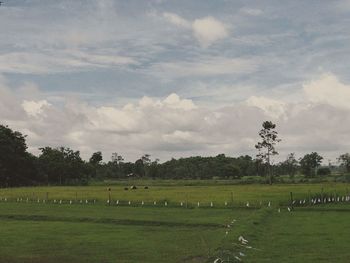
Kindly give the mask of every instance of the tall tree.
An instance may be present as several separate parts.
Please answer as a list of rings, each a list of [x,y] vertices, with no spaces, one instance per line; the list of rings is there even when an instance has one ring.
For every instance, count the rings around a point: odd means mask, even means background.
[[[321,157],[317,152],[312,152],[312,153],[304,155],[304,157],[300,159],[300,164],[302,172],[305,176],[310,177],[315,176],[317,173],[317,167],[320,166],[321,163],[323,159],[322,155]]]
[[[274,129],[276,128],[276,124],[275,124],[270,121],[264,121],[262,124],[262,128],[259,133],[260,138],[261,136],[261,141],[259,142],[255,145],[256,149],[258,149],[259,153],[257,154],[257,158],[261,160],[267,165],[269,181],[269,184],[272,184],[273,175],[271,171],[271,157],[278,154],[278,153],[275,148],[276,144],[281,141],[278,137],[278,132]]]

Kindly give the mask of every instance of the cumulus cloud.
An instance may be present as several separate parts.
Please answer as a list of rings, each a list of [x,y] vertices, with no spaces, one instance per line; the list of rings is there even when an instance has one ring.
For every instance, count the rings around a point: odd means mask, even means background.
[[[306,95],[309,100],[315,103],[325,103],[331,105],[335,107],[339,107],[350,108],[350,103],[349,105],[350,97],[350,85],[345,84],[340,81],[334,74],[330,73],[325,73],[317,78],[311,81],[304,83],[303,87]]]
[[[31,101],[25,100],[22,102],[22,106],[26,113],[31,116],[37,116],[43,113],[45,107],[49,107],[51,104],[46,101],[47,100]]]
[[[193,33],[194,37],[195,37],[202,47],[207,47],[220,40],[225,38],[229,35],[228,28],[225,24],[215,18],[211,16],[204,17],[202,18],[196,19],[192,21],[187,20],[176,14],[172,13],[167,13],[163,13],[164,18],[174,25],[187,29],[191,29]]]
[[[218,40],[226,38],[228,35],[228,31],[225,25],[221,22],[212,17],[207,17],[200,19],[196,19],[193,23],[193,27],[194,35],[199,42],[200,42],[202,46],[207,47]]]
[[[0,115],[2,124],[6,124],[28,135],[29,150],[37,154],[37,148],[45,146],[67,146],[81,151],[84,158],[89,158],[92,152],[101,150],[107,160],[111,153],[116,151],[122,154],[129,160],[134,160],[143,154],[148,153],[163,160],[173,157],[196,155],[215,155],[221,153],[232,155],[249,154],[254,156],[256,154],[254,146],[258,139],[257,134],[261,127],[261,123],[266,120],[273,120],[277,125],[277,129],[283,141],[279,144],[278,149],[282,160],[288,152],[296,152],[298,156],[313,151],[317,151],[329,158],[334,158],[339,154],[347,151],[350,146],[348,135],[350,131],[350,108],[337,106],[330,100],[316,100],[312,97],[305,97],[305,101],[293,103],[262,96],[251,96],[243,102],[239,102],[224,106],[207,107],[196,104],[193,100],[182,98],[174,93],[162,98],[142,97],[139,101],[121,106],[107,105],[93,106],[79,100],[66,99],[63,103],[57,104],[53,101],[42,99],[43,93],[29,99],[10,89],[6,80],[2,79],[0,87]],[[346,84],[338,84],[344,92]],[[319,79],[324,79],[323,74]]]
[[[246,100],[247,105],[259,108],[263,110],[266,114],[272,118],[276,119],[285,115],[286,108],[286,104],[282,101],[277,100],[269,98],[263,97],[252,96]]]

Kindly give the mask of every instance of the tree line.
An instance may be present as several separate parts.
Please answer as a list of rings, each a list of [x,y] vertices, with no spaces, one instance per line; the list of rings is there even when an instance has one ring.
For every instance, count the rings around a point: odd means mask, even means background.
[[[264,155],[260,151],[256,158],[246,155],[232,157],[222,154],[212,157],[203,157],[199,156],[184,158],[172,159],[162,163],[157,159],[152,159],[150,155],[146,154],[142,156],[134,162],[125,161],[121,154],[113,153],[109,162],[103,162],[102,152],[94,152],[88,162],[82,159],[79,152],[66,147],[51,148],[47,147],[39,148],[40,152],[37,157],[27,151],[26,136],[19,132],[11,130],[8,126],[0,125],[0,187],[7,187],[33,185],[81,185],[88,184],[90,180],[120,179],[133,178],[174,179],[238,179],[245,176],[264,176],[268,178],[273,176],[286,175],[292,177],[299,173],[309,177],[324,176],[330,174],[330,167],[321,167],[322,157],[316,152],[308,153],[298,160],[293,153],[289,154],[285,161],[275,164],[271,164],[271,156],[275,152],[269,151],[270,156]],[[339,164],[346,172],[350,172],[350,153],[345,153],[338,157]]]

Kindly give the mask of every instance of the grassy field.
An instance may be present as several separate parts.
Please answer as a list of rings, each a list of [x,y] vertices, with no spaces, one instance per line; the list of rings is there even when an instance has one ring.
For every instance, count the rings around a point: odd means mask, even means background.
[[[210,208],[185,208],[158,206],[133,207],[125,206],[107,206],[105,202],[82,204],[69,204],[25,202],[0,201],[0,262],[16,263],[61,262],[179,262],[213,262],[218,258],[231,262],[238,262],[237,256],[244,262],[348,262],[350,251],[348,250],[350,225],[350,203],[329,204],[298,208],[289,213],[286,206],[277,207],[278,202],[288,201],[290,191],[301,198],[306,197],[309,192],[335,192],[342,194],[346,192],[347,185],[341,184],[311,185],[241,185],[227,186],[223,185],[205,186],[160,186],[150,185],[150,189],[141,189],[124,191],[122,186],[112,186],[112,196],[117,195],[121,199],[140,200],[169,200],[173,202],[183,200],[183,194],[191,201],[204,200],[218,202],[224,202],[226,196],[233,192],[235,198],[241,201],[252,200],[272,200],[277,205],[260,209],[246,208],[221,209],[216,207]],[[74,198],[76,192],[89,196],[84,198],[106,199],[106,186],[90,186],[88,187],[52,187],[1,189],[0,196],[4,196],[16,198],[34,193],[39,196],[48,191],[51,198],[64,199]],[[243,247],[238,241],[239,236],[246,238],[252,248]]]
[[[293,192],[294,198],[306,198],[310,195],[323,191],[329,193],[337,193],[343,195],[348,192],[348,184],[340,183],[310,184],[302,184],[260,185],[209,185],[205,186],[201,185],[186,186],[180,185],[152,185],[151,179],[147,184],[150,189],[144,189],[145,180],[141,182],[141,185],[134,181],[127,184],[115,186],[111,186],[111,197],[113,201],[120,200],[126,202],[130,201],[139,204],[143,201],[153,205],[154,201],[164,204],[165,201],[178,205],[182,202],[188,202],[194,204],[200,203],[208,206],[212,201],[214,205],[223,206],[225,202],[244,203],[249,202],[252,204],[257,204],[270,202],[274,205],[285,204],[289,202],[290,198],[290,192]],[[0,189],[0,197],[13,199],[22,198],[22,200],[31,199],[35,200],[39,198],[41,200],[47,198],[51,200],[71,200],[75,201],[96,200],[100,202],[105,203],[108,198],[109,194],[106,186],[87,186],[83,187],[28,187],[12,189]],[[139,187],[135,190],[124,190],[124,188],[134,184]]]

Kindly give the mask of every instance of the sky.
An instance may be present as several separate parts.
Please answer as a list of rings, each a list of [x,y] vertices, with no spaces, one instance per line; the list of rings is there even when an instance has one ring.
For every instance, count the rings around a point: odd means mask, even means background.
[[[37,155],[40,147],[49,146],[53,147],[64,146],[80,151],[83,158],[88,159],[94,151],[102,151],[105,161],[110,160],[111,153],[116,152],[132,162],[146,153],[162,161],[195,155],[212,156],[222,153],[232,156],[247,154],[255,157],[259,131],[264,120],[272,120],[282,140],[277,146],[279,154],[275,161],[284,160],[288,153],[294,152],[298,158],[315,150],[333,163],[340,154],[350,151],[350,0],[288,0],[284,1],[270,0],[258,1],[240,0],[150,0],[146,1],[78,0],[3,0],[0,11],[0,123],[27,135],[28,150]]]

